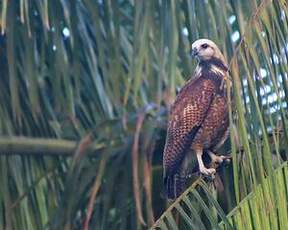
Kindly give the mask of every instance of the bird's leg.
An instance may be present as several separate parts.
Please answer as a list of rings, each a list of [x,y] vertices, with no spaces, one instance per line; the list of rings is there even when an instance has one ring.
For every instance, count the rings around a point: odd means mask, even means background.
[[[222,155],[218,156],[216,154],[209,150],[208,153],[211,159],[212,163],[219,163],[219,164],[223,162],[225,160],[227,160],[231,158],[230,156],[226,156]]]
[[[199,166],[199,171],[204,174],[207,175],[215,174],[216,172],[217,171],[213,168],[207,168],[205,167],[202,159],[203,149],[198,149],[200,150],[196,150],[196,154]]]

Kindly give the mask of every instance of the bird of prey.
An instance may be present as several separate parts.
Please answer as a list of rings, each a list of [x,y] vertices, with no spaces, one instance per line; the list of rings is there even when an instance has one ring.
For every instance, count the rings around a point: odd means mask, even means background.
[[[198,39],[192,45],[192,55],[198,59],[198,65],[195,70],[194,76],[185,84],[178,94],[170,110],[166,140],[163,156],[164,180],[164,184],[168,198],[173,199],[179,196],[183,190],[185,185],[186,179],[185,171],[191,158],[191,154],[196,154],[200,173],[207,175],[215,174],[215,168],[206,168],[202,159],[203,152],[207,152],[213,162],[221,163],[226,158],[223,156],[217,156],[216,151],[225,141],[229,134],[229,123],[227,97],[227,90],[226,79],[228,79],[228,69],[226,60],[217,46],[213,41],[206,39]]]

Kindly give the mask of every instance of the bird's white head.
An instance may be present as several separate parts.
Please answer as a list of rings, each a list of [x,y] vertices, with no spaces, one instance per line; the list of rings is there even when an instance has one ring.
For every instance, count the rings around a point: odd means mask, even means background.
[[[222,62],[226,64],[226,61],[223,55],[220,50],[214,42],[208,39],[199,39],[192,43],[192,48],[191,52],[192,56],[196,57],[200,60],[198,61],[207,61],[214,58],[216,59],[220,59]]]

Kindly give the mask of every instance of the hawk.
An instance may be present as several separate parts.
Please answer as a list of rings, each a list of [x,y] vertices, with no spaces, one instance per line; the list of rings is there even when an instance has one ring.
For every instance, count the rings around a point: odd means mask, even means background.
[[[196,155],[199,167],[199,171],[203,174],[210,175],[217,171],[213,168],[206,168],[202,159],[203,152],[207,152],[213,162],[221,163],[225,158],[225,156],[218,156],[215,154],[218,148],[224,143],[228,136],[229,132],[229,122],[227,98],[227,94],[226,77],[228,80],[228,69],[226,60],[217,46],[213,41],[206,39],[198,39],[192,45],[192,55],[198,59],[198,65],[195,70],[194,76],[185,84],[178,94],[170,110],[166,140],[163,157],[164,179],[164,184],[168,198],[173,199],[179,196],[184,188],[186,178],[185,171],[189,162],[191,152]]]

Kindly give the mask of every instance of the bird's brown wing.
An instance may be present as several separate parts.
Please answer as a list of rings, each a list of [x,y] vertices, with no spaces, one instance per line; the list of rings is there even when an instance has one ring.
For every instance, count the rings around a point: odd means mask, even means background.
[[[169,118],[166,141],[163,158],[164,174],[164,182],[166,177],[174,174],[180,165],[185,155],[185,150],[190,147],[194,137],[195,136],[205,117],[215,93],[215,88],[212,81],[203,77],[200,77],[196,79],[188,82],[179,93],[174,103],[171,108]]]

